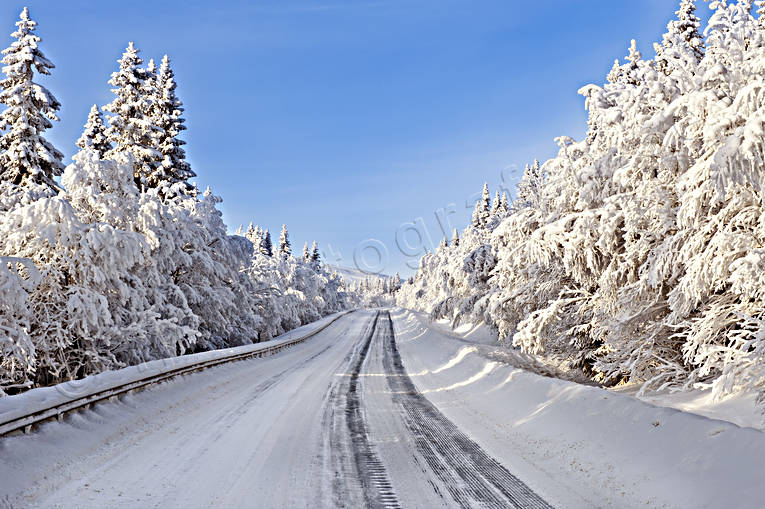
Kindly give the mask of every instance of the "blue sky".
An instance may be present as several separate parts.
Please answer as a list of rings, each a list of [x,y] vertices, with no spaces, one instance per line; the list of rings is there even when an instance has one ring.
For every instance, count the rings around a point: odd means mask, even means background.
[[[92,103],[105,104],[113,99],[107,81],[128,41],[134,41],[146,60],[170,54],[187,114],[187,151],[201,188],[209,185],[223,199],[222,210],[230,230],[253,221],[277,232],[287,222],[295,249],[316,238],[330,262],[353,267],[355,259],[368,268],[409,274],[419,253],[419,237],[437,244],[442,234],[438,221],[463,228],[469,218],[475,194],[487,180],[493,192],[503,179],[510,188],[524,164],[556,154],[555,136],[582,137],[587,126],[583,99],[575,93],[585,83],[602,83],[615,58],[623,58],[632,37],[647,56],[678,6],[674,0],[607,0],[514,2],[503,0],[366,1],[362,0],[214,2],[196,0],[109,2],[37,0],[26,3],[38,24],[44,53],[57,65],[52,77],[42,80],[62,103],[61,120],[48,136],[69,157]],[[0,32],[10,33],[24,3],[4,1],[0,7]],[[699,15],[708,19],[707,4],[699,1]]]

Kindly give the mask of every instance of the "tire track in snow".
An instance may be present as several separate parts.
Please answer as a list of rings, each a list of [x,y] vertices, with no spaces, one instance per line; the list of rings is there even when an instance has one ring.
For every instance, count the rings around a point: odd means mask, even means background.
[[[385,467],[381,461],[369,438],[368,427],[362,401],[362,389],[360,385],[360,374],[369,351],[371,343],[377,332],[380,312],[377,312],[360,343],[348,355],[345,360],[349,377],[341,377],[339,383],[330,388],[325,416],[326,429],[331,429],[328,446],[331,466],[334,473],[332,489],[334,493],[334,506],[354,506],[348,500],[349,495],[347,483],[349,475],[356,479],[365,506],[373,509],[382,508],[391,509],[401,508]],[[344,422],[340,422],[338,412],[341,408]]]
[[[354,458],[364,490],[365,498],[369,507],[394,508],[400,507],[384,466],[372,446],[368,434],[368,427],[366,423],[361,400],[361,389],[359,385],[359,376],[369,351],[372,340],[376,336],[380,315],[379,311],[375,317],[371,330],[366,337],[356,362],[352,369],[349,384],[346,400],[346,420],[353,446]]]
[[[384,344],[383,366],[394,401],[401,406],[402,416],[419,452],[437,477],[441,480],[451,496],[461,507],[522,508],[551,509],[550,505],[487,453],[477,444],[463,433],[417,390],[404,367],[396,345],[390,313],[386,311],[386,315],[378,329]]]

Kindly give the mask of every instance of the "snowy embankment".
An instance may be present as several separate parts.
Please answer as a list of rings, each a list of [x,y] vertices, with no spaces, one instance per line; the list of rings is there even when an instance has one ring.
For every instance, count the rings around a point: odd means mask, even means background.
[[[83,379],[66,382],[52,386],[33,389],[17,395],[0,397],[0,423],[4,422],[64,403],[71,399],[102,391],[173,370],[190,366],[202,362],[221,359],[230,356],[254,352],[283,344],[311,333],[319,329],[346,312],[345,311],[330,315],[315,322],[297,328],[270,341],[237,347],[216,350],[146,362],[139,365],[104,372],[89,376]]]
[[[760,474],[765,468],[765,434],[757,430],[673,409],[654,406],[629,395],[534,374],[483,355],[481,348],[423,325],[418,315],[399,309],[393,316],[397,342],[406,368],[417,387],[451,420],[537,492],[557,507],[723,507],[761,507],[765,494]],[[481,338],[480,329],[467,335],[472,339]]]
[[[640,393],[641,384],[636,383],[609,389],[609,391],[632,396],[656,406],[667,407],[715,419],[727,421],[743,427],[750,427],[765,431],[765,415],[756,405],[757,393],[744,391],[715,399],[712,389],[697,389],[682,391],[656,391],[650,390]],[[585,376],[574,371],[564,371],[537,359],[516,349],[507,348],[498,344],[496,336],[485,324],[465,323],[453,330],[446,319],[432,321],[426,313],[409,311],[424,326],[435,330],[443,335],[468,344],[478,353],[484,357],[545,376],[549,376],[593,386],[597,385]]]

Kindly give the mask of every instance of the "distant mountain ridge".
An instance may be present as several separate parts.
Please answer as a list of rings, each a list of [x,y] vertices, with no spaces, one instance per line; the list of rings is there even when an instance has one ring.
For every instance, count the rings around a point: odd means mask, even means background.
[[[378,273],[368,273],[356,268],[345,267],[327,264],[328,270],[333,270],[343,277],[346,283],[363,281],[369,279],[373,281],[379,279],[388,279],[392,277],[390,275]]]

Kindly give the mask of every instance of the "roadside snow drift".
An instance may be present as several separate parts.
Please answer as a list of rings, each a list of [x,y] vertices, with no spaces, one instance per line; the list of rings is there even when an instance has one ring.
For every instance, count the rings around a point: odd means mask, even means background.
[[[393,314],[396,339],[405,366],[417,388],[462,430],[555,507],[762,507],[765,491],[761,477],[765,467],[765,434],[757,430],[672,409],[656,407],[629,396],[571,382],[540,376],[485,357],[479,350],[426,326],[411,312],[399,310]]]

